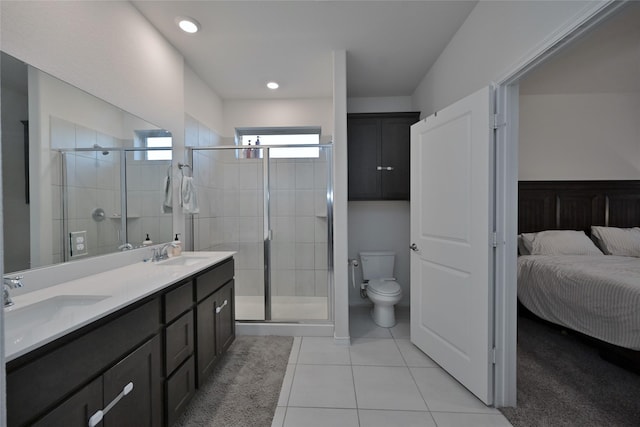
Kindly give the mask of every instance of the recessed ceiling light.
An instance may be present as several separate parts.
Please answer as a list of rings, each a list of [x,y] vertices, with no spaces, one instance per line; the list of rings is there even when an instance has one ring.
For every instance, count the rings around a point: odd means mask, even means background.
[[[274,90],[279,88],[279,84],[276,82],[270,81],[272,82],[268,82],[267,85],[268,88]]]
[[[177,17],[176,21],[180,29],[181,29],[185,32],[190,33],[195,33],[200,29],[200,25],[195,19],[187,17]]]

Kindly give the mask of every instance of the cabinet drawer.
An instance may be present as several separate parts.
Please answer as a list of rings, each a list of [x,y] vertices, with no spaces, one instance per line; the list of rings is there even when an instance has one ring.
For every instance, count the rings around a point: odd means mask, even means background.
[[[164,295],[164,317],[163,319],[165,323],[169,323],[187,310],[190,309],[193,303],[193,282],[189,282],[169,292]]]
[[[195,393],[195,370],[194,357],[192,355],[166,382],[167,419],[167,425],[171,426],[181,414]]]
[[[234,277],[234,263],[233,259],[230,259],[218,265],[212,269],[196,277],[196,287],[197,301],[200,301],[214,292]]]
[[[165,347],[166,367],[165,374],[168,375],[173,371],[185,360],[194,353],[194,324],[193,311],[190,310],[173,323],[165,328]]]

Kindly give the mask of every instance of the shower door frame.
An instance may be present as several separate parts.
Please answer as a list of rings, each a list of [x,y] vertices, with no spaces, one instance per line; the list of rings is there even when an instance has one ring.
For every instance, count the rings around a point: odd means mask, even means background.
[[[300,324],[324,322],[331,323],[334,317],[333,290],[334,271],[333,254],[333,143],[314,144],[260,145],[254,148],[263,152],[262,158],[263,182],[263,238],[264,272],[264,320],[252,320],[238,319],[238,321],[249,323],[275,323]],[[271,262],[271,244],[272,238],[271,217],[270,158],[269,154],[271,148],[318,148],[326,151],[327,177],[326,193],[327,207],[327,314],[327,319],[319,320],[271,320],[272,314],[271,305],[272,301],[271,282],[272,267]],[[236,145],[221,145],[217,146],[197,147],[186,147],[188,162],[193,166],[193,151],[242,150],[247,147]],[[194,250],[194,238],[195,234],[193,216],[192,214],[189,219],[190,244],[191,250]]]

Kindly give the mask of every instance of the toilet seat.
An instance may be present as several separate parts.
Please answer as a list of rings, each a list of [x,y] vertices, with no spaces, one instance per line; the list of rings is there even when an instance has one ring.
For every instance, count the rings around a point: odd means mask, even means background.
[[[367,286],[367,292],[387,297],[396,296],[401,294],[401,288],[399,284],[395,281],[391,280],[370,280]]]

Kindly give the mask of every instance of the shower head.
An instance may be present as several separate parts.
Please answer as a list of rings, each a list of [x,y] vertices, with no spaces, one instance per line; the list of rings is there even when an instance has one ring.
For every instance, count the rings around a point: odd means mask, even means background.
[[[99,149],[103,149],[103,147],[98,144],[94,144],[93,147],[94,148]],[[103,151],[102,150],[102,155],[106,156],[107,155],[109,154],[109,151],[105,151],[107,150]]]

